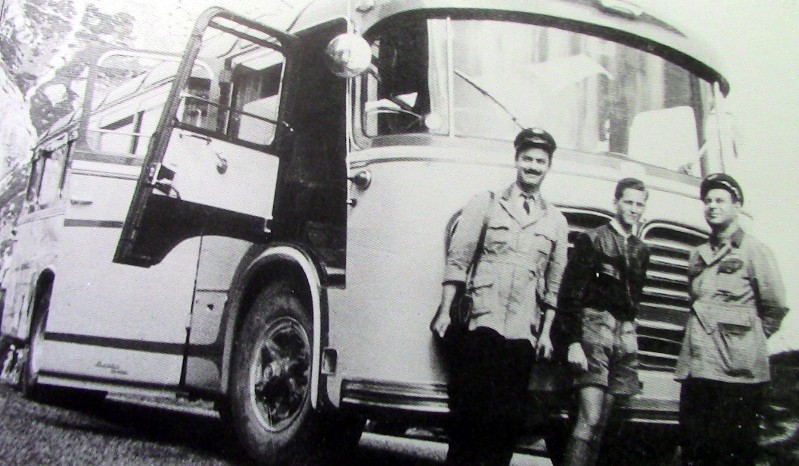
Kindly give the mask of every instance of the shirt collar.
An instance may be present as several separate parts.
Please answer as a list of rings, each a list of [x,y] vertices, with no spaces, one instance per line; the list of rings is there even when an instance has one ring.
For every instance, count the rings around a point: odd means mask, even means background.
[[[627,232],[616,218],[612,218],[610,222],[611,227],[621,236],[626,239],[636,234],[637,227],[635,225],[631,230],[631,232]]]
[[[705,263],[705,264],[710,265],[726,255],[733,248],[739,248],[741,245],[745,235],[745,232],[740,227],[730,236],[729,241],[721,242],[715,251],[711,246],[712,239],[698,248],[699,255]]]
[[[510,196],[511,198],[522,197],[527,198],[534,201],[534,202],[538,202],[540,198],[540,193],[538,192],[528,193],[522,190],[517,183],[514,183],[511,188]]]
[[[743,240],[745,233],[742,228],[738,227],[736,231],[730,235],[728,242],[735,248],[739,248]],[[716,245],[720,245],[724,243],[724,241],[718,241],[720,240],[711,234],[710,240],[710,244]]]

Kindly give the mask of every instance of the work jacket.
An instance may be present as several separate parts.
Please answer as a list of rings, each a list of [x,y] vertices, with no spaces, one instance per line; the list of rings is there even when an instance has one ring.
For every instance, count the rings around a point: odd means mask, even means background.
[[[534,200],[535,206],[527,215],[511,195],[519,190],[511,184],[498,198],[494,204],[488,221],[482,254],[478,263],[473,281],[467,289],[473,296],[474,305],[469,321],[469,330],[479,327],[491,328],[508,339],[527,339],[535,346],[542,308],[555,308],[568,247],[568,224],[562,213],[538,194]],[[477,194],[464,208],[456,229],[451,238],[443,282],[466,282],[468,266],[473,259],[486,213],[491,205],[489,192]]]
[[[783,285],[774,256],[769,248],[752,236],[740,229],[714,251],[709,242],[700,246],[690,255],[688,272],[692,305],[675,374],[676,379],[698,378],[737,383],[762,383],[770,380],[770,371],[766,343],[766,339],[777,330],[786,311]]]

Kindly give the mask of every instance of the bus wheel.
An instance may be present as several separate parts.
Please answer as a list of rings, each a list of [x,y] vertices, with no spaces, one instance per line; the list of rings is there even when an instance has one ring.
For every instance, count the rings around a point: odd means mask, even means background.
[[[250,456],[262,464],[283,464],[290,458],[309,453],[308,449],[316,449],[318,454],[325,432],[330,432],[330,418],[322,419],[322,415],[311,407],[311,399],[312,323],[308,313],[291,287],[285,283],[276,283],[262,290],[238,330],[234,347],[231,376],[230,417],[239,440]]]
[[[37,386],[37,381],[39,366],[39,358],[44,337],[44,333],[49,307],[52,289],[49,286],[44,289],[39,298],[34,309],[33,321],[31,323],[30,335],[27,354],[24,360],[24,364],[20,378],[20,385],[22,393],[25,398],[33,400],[40,399],[42,394],[41,388]]]

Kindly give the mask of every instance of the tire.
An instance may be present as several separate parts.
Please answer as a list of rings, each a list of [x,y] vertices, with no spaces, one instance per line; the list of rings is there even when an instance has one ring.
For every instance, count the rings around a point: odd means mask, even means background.
[[[46,323],[48,314],[52,288],[49,286],[42,291],[37,300],[34,310],[33,319],[31,323],[30,334],[27,353],[25,358],[20,380],[20,386],[22,394],[26,399],[33,400],[39,400],[43,398],[44,391],[41,387],[37,385],[38,371],[38,361],[45,332]]]
[[[324,416],[311,408],[312,324],[310,316],[290,286],[285,283],[274,283],[260,293],[238,329],[233,352],[229,416],[238,439],[250,457],[260,464],[274,465],[300,461],[303,456],[319,454],[333,443],[350,441],[357,432],[356,445],[360,434],[357,425],[347,424],[350,420],[337,416]]]

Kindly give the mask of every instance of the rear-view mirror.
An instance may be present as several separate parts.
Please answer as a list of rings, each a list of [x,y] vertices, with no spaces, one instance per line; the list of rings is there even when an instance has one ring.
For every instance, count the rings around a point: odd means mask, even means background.
[[[326,48],[327,65],[331,72],[340,77],[349,78],[357,76],[366,71],[371,63],[371,48],[364,38],[359,35],[350,33],[345,33],[337,36],[330,41]]]

